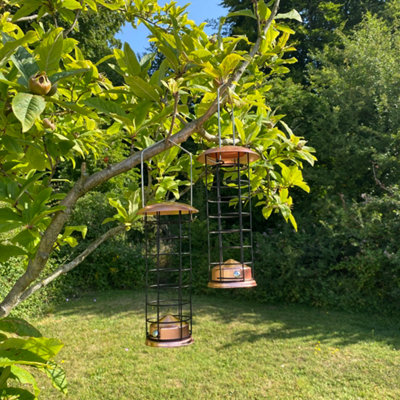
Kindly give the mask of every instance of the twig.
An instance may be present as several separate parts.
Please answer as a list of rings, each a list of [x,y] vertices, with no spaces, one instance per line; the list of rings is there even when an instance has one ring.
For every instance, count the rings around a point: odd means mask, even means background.
[[[81,9],[80,9],[76,12],[74,20],[72,24],[68,30],[64,32],[64,38],[66,38],[72,31],[75,27],[77,23],[81,13]],[[82,6],[82,2],[81,0],[81,4]]]

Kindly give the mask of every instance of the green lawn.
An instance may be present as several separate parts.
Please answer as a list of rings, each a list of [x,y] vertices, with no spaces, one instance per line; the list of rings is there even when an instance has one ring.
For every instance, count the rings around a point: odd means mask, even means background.
[[[110,292],[88,296],[68,302],[54,313],[34,322],[45,336],[55,336],[67,344],[60,354],[69,380],[69,398],[75,400],[192,399],[308,399],[400,399],[400,323],[383,317],[325,311],[295,306],[271,306],[242,301],[216,298],[212,295],[194,298],[194,344],[185,348],[171,349],[150,348],[144,345],[143,297],[141,293],[121,292]],[[43,387],[42,398],[54,400],[64,398],[43,379],[39,383]]]

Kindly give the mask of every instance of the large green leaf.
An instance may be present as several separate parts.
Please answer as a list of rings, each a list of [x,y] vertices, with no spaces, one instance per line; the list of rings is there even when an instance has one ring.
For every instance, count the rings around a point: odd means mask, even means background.
[[[20,83],[23,85],[28,86],[28,82],[30,77],[35,74],[39,71],[39,67],[36,62],[32,55],[23,47],[19,47],[15,53],[11,58],[12,62],[21,74],[21,76],[18,81]]]
[[[22,131],[25,132],[29,130],[32,127],[36,120],[44,110],[46,105],[45,100],[40,96],[27,93],[19,93],[12,99],[12,108],[15,115],[22,125]]]
[[[83,68],[79,69],[64,71],[56,73],[49,77],[49,79],[53,84],[62,79],[75,75],[89,71],[89,69],[87,68]]]
[[[42,337],[41,333],[33,326],[23,319],[11,317],[0,319],[0,331],[12,333],[21,336]]]
[[[127,115],[124,109],[118,104],[112,101],[93,97],[94,98],[85,99],[84,104],[90,107],[92,107],[104,113],[109,115],[114,114],[124,117],[128,116]]]
[[[124,47],[125,63],[128,70],[129,74],[134,75],[139,75],[141,71],[141,67],[139,63],[135,54],[127,42],[126,44],[125,42]]]
[[[128,76],[124,78],[130,87],[133,93],[138,97],[144,99],[151,100],[157,102],[160,100],[159,95],[155,87],[150,84],[138,76]]]
[[[38,63],[40,69],[47,72],[59,69],[59,62],[62,54],[63,48],[63,28],[59,28],[51,31],[49,35],[41,41],[41,44],[37,47],[36,52],[39,56]]]
[[[0,244],[0,262],[4,262],[8,260],[9,258],[24,255],[27,253],[24,250],[17,246]]]
[[[25,44],[33,42],[38,39],[37,38],[37,33],[33,31],[28,31],[23,37],[17,40],[13,40],[7,41],[4,45],[0,50],[0,66],[1,66],[8,61],[11,56],[15,51],[17,48]]]
[[[35,396],[39,396],[40,390],[35,379],[32,374],[27,371],[27,370],[20,367],[16,365],[12,365],[14,366],[11,366],[11,370],[12,378],[18,381],[19,383],[24,384],[28,384],[32,385],[34,392]]]

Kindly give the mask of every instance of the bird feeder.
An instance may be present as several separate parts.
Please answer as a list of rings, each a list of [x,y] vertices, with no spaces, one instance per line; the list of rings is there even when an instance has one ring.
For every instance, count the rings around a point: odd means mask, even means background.
[[[254,276],[252,224],[251,203],[250,164],[259,158],[258,154],[252,150],[241,146],[235,146],[235,126],[232,106],[232,124],[233,146],[221,146],[220,94],[218,89],[217,103],[218,107],[218,124],[219,146],[207,150],[198,157],[198,161],[205,165],[208,236],[209,288],[238,288],[253,287],[257,285]]]
[[[250,163],[258,160],[258,154],[247,148],[239,146],[223,146],[209,149],[198,157],[198,161],[205,165],[208,232],[209,288],[238,288],[253,287],[257,285],[254,279],[254,273],[251,202],[250,169]]]
[[[156,347],[176,347],[185,346],[193,343],[192,334],[192,296],[191,292],[192,284],[191,233],[192,214],[199,212],[191,205],[176,202],[165,202],[144,206],[137,214],[144,216],[144,221],[146,245],[146,284],[145,307],[146,333],[146,345]],[[142,202],[144,205],[143,158],[142,151]],[[191,203],[192,205],[192,189],[191,191]],[[192,171],[191,173],[191,186],[192,184]]]

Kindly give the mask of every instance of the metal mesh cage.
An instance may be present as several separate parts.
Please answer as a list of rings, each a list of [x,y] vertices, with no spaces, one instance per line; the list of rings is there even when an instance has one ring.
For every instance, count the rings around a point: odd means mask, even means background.
[[[145,207],[139,211],[145,219],[146,253],[146,291],[145,308],[146,330],[146,345],[160,347],[177,347],[192,344],[192,296],[191,292],[192,280],[191,237],[191,228],[192,216],[197,210],[192,207],[178,203],[163,203]]]
[[[206,189],[208,236],[209,287],[216,288],[240,288],[257,286],[254,277],[253,246],[251,204],[250,163],[258,158],[258,154],[246,148],[235,146],[226,146],[208,150],[199,157],[199,161],[205,163],[207,191]]]

